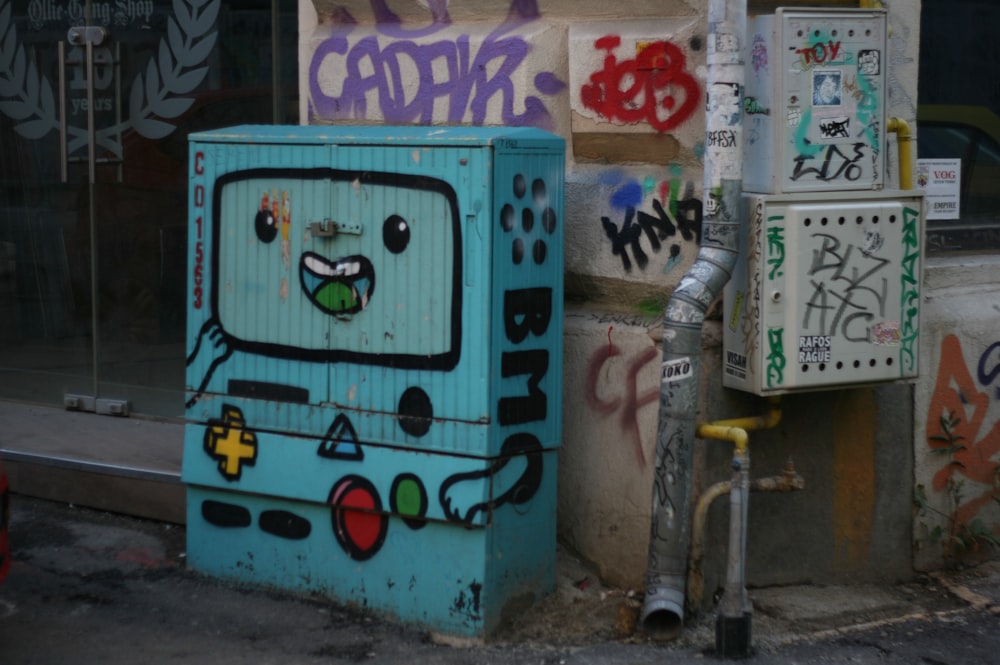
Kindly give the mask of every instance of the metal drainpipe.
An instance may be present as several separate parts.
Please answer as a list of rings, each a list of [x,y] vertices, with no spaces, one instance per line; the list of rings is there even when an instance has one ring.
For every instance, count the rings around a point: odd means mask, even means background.
[[[746,0],[710,0],[708,7],[706,145],[704,163],[702,244],[696,261],[673,292],[664,314],[663,357],[663,379],[661,383],[650,537],[645,597],[640,616],[642,628],[656,639],[675,639],[683,627],[690,525],[691,466],[696,428],[698,384],[700,369],[702,327],[707,310],[730,278],[738,253],[740,195],[742,184],[742,100],[745,62]]]

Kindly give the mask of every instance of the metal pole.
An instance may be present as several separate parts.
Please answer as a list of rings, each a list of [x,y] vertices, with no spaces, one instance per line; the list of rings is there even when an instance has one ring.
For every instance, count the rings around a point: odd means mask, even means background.
[[[280,19],[279,0],[272,0],[271,5],[271,48],[272,56],[271,60],[272,74],[271,88],[272,98],[272,124],[280,124],[282,119],[281,112],[282,94],[280,90],[281,83],[280,74],[281,61],[280,54],[280,40],[281,36],[279,23]]]
[[[716,646],[718,654],[727,658],[742,658],[751,655],[751,630],[752,608],[745,585],[746,542],[749,493],[749,450],[737,448],[734,452],[732,463],[732,482],[730,496],[729,546],[726,581],[716,624]]]
[[[89,223],[91,294],[93,386],[93,394],[95,398],[99,395],[100,382],[99,377],[100,368],[99,353],[99,295],[97,253],[98,245],[97,241],[96,180],[96,149],[94,103],[94,73],[93,42],[89,37],[85,43],[86,56],[87,114],[89,197]],[[90,5],[88,1],[88,24]]]

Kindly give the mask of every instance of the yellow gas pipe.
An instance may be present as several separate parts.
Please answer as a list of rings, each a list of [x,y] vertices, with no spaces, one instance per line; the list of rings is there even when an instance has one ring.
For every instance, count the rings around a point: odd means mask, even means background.
[[[899,168],[900,189],[907,190],[912,188],[912,147],[913,137],[909,124],[900,118],[890,117],[887,121],[887,130],[891,133],[895,133],[897,137]]]
[[[749,438],[748,431],[775,427],[780,421],[781,413],[778,397],[770,397],[769,402],[770,406],[767,415],[724,420],[698,425],[696,432],[697,437],[731,441],[734,445],[732,466],[733,472],[732,480],[729,484],[730,496],[730,512],[728,558],[725,590],[719,606],[716,628],[716,650],[725,657],[750,655],[750,618],[752,614],[752,606],[746,593],[745,576],[747,507],[750,489],[749,470]]]
[[[748,431],[773,428],[781,421],[780,397],[768,397],[770,407],[766,415],[721,420],[699,425],[697,435],[702,438],[708,438],[733,442],[738,451],[745,451],[749,441]]]
[[[692,521],[692,529],[687,588],[687,596],[690,607],[697,608],[701,605],[704,594],[704,577],[702,563],[704,552],[704,534],[708,510],[716,499],[731,492],[732,480],[726,480],[714,484],[704,491],[697,503]],[[789,492],[805,489],[805,479],[795,471],[793,461],[789,459],[780,475],[754,479],[750,483],[750,490],[761,492]]]

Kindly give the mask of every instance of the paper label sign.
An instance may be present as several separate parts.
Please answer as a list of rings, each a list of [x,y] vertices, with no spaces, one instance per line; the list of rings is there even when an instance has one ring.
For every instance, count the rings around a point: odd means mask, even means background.
[[[693,374],[693,366],[688,356],[663,362],[662,368],[662,382],[675,382],[689,379]]]
[[[959,219],[960,212],[961,159],[919,159],[917,163],[917,183],[918,187],[925,190],[927,209],[926,219]]]

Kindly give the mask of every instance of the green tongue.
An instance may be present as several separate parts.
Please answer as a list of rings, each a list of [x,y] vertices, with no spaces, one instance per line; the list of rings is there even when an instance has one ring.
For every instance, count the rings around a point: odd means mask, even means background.
[[[321,287],[315,294],[316,301],[329,310],[334,312],[339,311],[347,311],[356,305],[356,293],[350,285],[339,282],[331,282]]]

